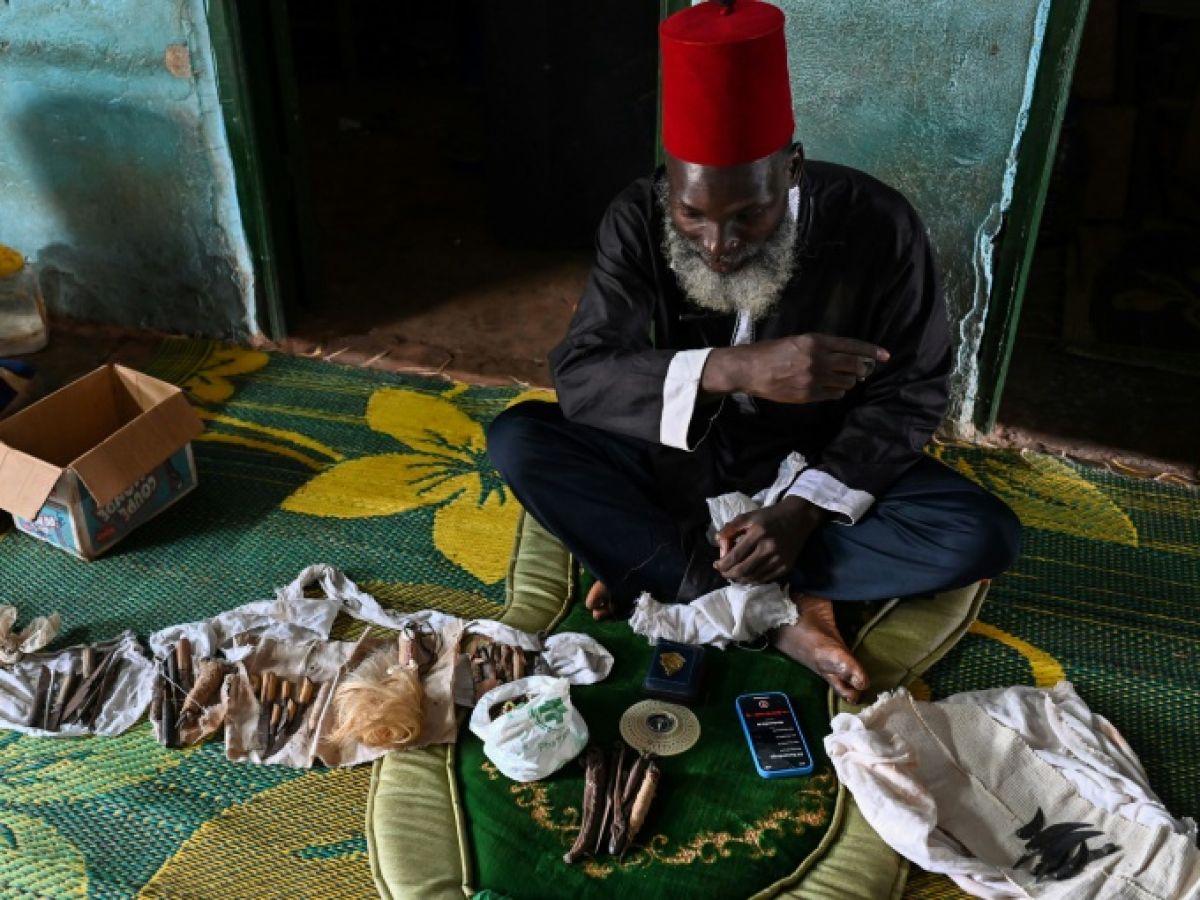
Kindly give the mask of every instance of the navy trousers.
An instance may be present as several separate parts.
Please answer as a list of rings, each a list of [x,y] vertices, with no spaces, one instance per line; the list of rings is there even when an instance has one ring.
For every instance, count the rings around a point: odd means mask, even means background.
[[[679,506],[662,497],[645,442],[566,420],[556,403],[526,402],[501,413],[488,430],[488,454],[526,510],[562,542],[609,589],[617,609],[628,609],[640,591],[648,591],[658,600],[685,602],[723,583],[711,565],[716,553],[699,527],[683,525],[668,509]],[[963,586],[997,575],[1013,564],[1019,550],[1021,525],[1005,503],[933,459],[923,458],[911,467],[853,527],[830,522],[817,529],[802,552],[788,581],[795,590],[837,601],[868,601],[920,595]]]

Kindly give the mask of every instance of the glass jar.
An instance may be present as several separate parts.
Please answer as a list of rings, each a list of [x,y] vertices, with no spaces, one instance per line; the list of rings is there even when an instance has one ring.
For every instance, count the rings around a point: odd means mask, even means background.
[[[32,353],[44,348],[48,341],[48,330],[44,304],[36,272],[17,251],[0,244],[0,357]]]

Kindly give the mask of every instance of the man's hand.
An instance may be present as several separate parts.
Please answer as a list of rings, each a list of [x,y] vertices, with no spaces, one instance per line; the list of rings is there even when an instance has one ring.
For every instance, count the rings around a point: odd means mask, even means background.
[[[813,531],[825,520],[827,512],[799,497],[788,496],[773,506],[741,515],[732,520],[716,534],[721,556],[713,566],[727,580],[762,584],[777,581],[788,574]]]
[[[884,349],[860,340],[817,334],[805,334],[734,347],[718,348],[710,353],[702,375],[701,387],[705,393],[721,395],[741,393],[781,403],[798,404],[840,399],[859,382],[865,380],[879,364],[889,361],[890,354]]]

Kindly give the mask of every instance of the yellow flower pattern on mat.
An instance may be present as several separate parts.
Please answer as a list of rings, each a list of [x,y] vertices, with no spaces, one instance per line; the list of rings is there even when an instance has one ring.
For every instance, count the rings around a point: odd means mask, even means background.
[[[995,453],[973,462],[957,455],[950,465],[962,474],[991,491],[1008,503],[1026,527],[1055,531],[1094,541],[1103,541],[1137,547],[1140,542],[1137,528],[1126,513],[1099,487],[1086,480],[1065,463],[1047,455]],[[945,447],[931,448],[932,455],[940,459],[944,457]]]
[[[140,893],[139,897],[287,897],[356,898],[377,896],[369,869],[363,831],[371,771],[369,767],[312,772],[264,791],[230,808],[201,826],[159,870]]]
[[[1061,663],[1049,653],[1030,643],[993,625],[977,620],[969,626],[968,631],[972,634],[996,641],[1020,654],[1029,664],[1034,686],[1040,688],[1049,688],[1066,679],[1066,673]],[[930,685],[918,676],[908,686],[909,693],[918,701],[930,701],[934,699]]]
[[[1050,688],[1066,678],[1064,668],[1055,658],[1045,651],[995,626],[977,620],[969,628],[969,632],[986,638],[995,640],[1017,652],[1029,663],[1035,686],[1041,688]]]
[[[0,816],[0,870],[5,873],[6,884],[0,886],[0,890],[12,890],[15,896],[67,898],[88,896],[88,881],[86,861],[81,851],[51,825],[37,818],[6,810]]]
[[[556,392],[548,389],[535,388],[531,388],[523,391],[514,397],[506,404],[506,409],[523,402],[529,401],[550,402],[556,402]]]
[[[371,429],[393,437],[413,451],[349,459],[315,476],[283,502],[284,510],[329,518],[357,518],[395,515],[428,506],[435,506],[433,537],[435,546],[448,559],[488,585],[500,581],[506,572],[520,509],[490,465],[486,455],[483,427],[444,397],[407,389],[387,388],[376,391],[369,400],[366,418]]]
[[[210,404],[223,403],[234,394],[234,384],[228,379],[232,376],[249,374],[266,367],[270,360],[268,353],[229,346],[214,348],[202,366],[183,382],[182,387],[193,399]]]
[[[0,743],[0,770],[3,774],[5,802],[16,805],[36,805],[83,800],[152,779],[180,765],[195,750],[168,751],[155,741],[147,722],[121,735],[83,741],[72,739],[53,740],[26,738]]]
[[[268,426],[203,409],[196,409],[197,414],[207,425],[209,429],[196,440],[233,444],[274,454],[297,461],[314,470],[324,469],[327,460],[340,461],[345,458],[342,454],[314,439],[295,431]],[[248,431],[261,437],[247,436],[212,430],[214,425]],[[302,450],[314,450],[326,459],[316,459]]]

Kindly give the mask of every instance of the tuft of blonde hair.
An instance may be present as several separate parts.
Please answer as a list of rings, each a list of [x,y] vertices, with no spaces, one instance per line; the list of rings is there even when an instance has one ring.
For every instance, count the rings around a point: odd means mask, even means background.
[[[336,726],[331,736],[334,741],[341,742],[349,738],[372,748],[404,749],[418,742],[424,723],[424,692],[416,663],[398,664],[393,651],[385,650],[374,653],[348,675],[335,691]]]

